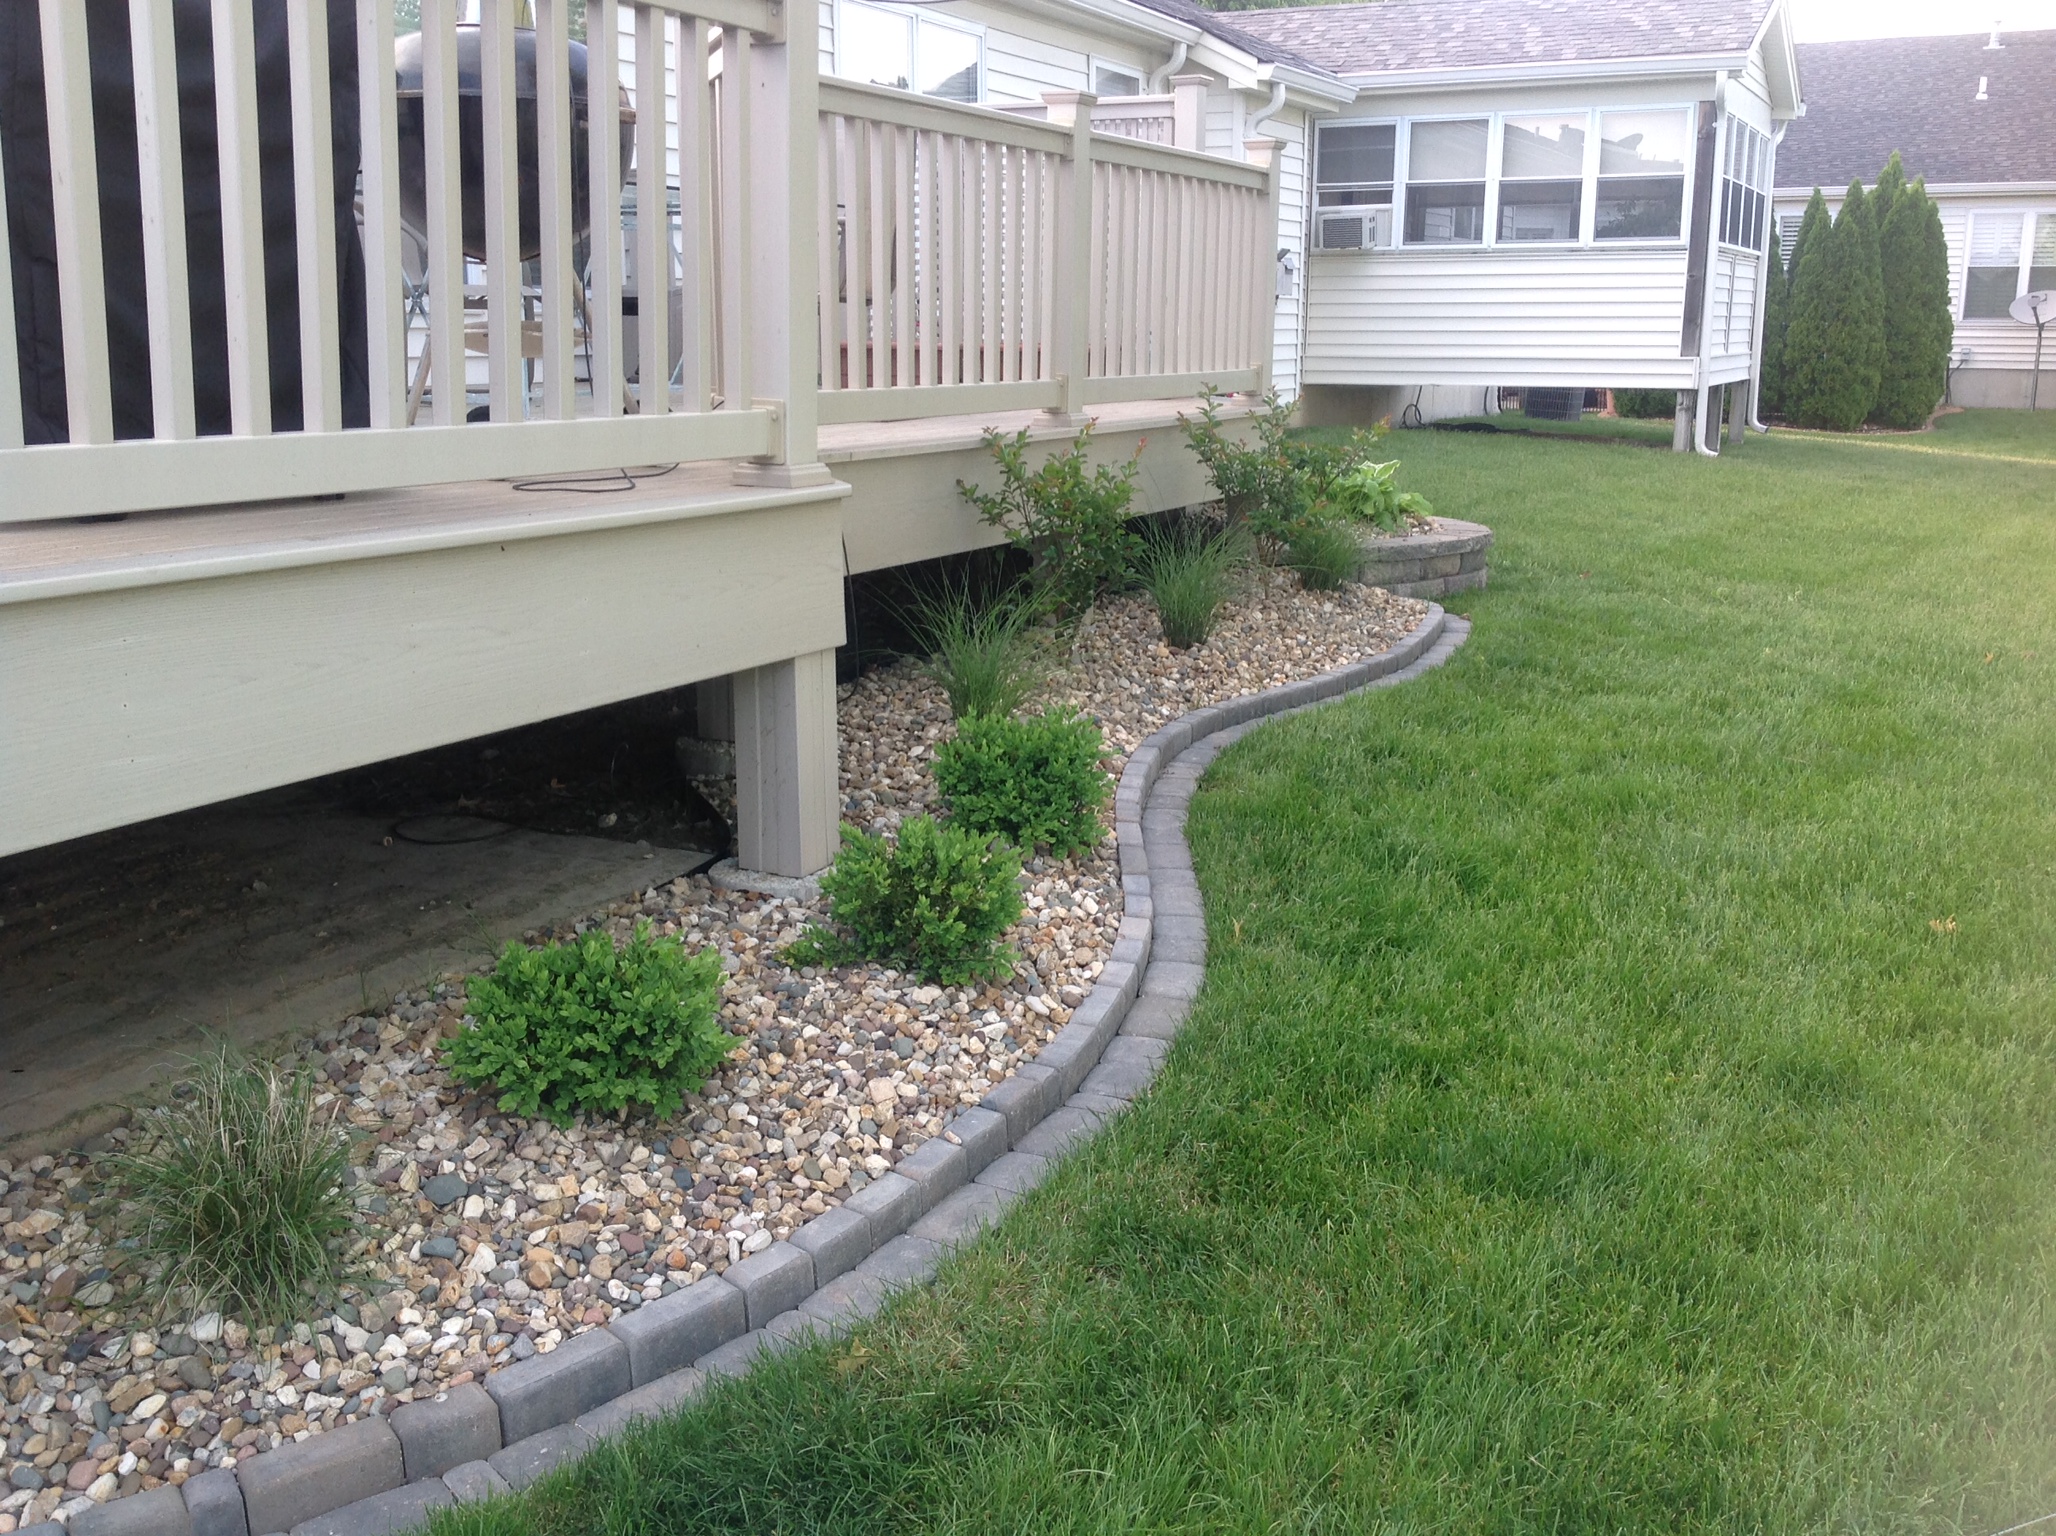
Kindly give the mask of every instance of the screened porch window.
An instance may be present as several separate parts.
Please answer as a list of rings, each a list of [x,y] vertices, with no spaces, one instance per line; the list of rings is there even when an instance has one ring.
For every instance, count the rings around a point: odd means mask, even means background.
[[[1575,241],[1580,238],[1589,114],[1581,113],[1569,116],[1507,117],[1503,124],[1498,230],[1499,241]]]
[[[1686,116],[1681,109],[1651,111],[1609,111],[1600,114],[1600,159],[1595,210],[1596,240],[1677,239],[1682,231],[1685,162],[1688,139]]]
[[[961,102],[977,102],[981,98],[982,36],[977,32],[932,18],[853,0],[842,0],[838,13],[836,37],[837,73],[846,78]]]
[[[1396,128],[1391,124],[1321,125],[1318,131],[1316,157],[1317,200],[1320,206],[1390,205],[1393,195]]]
[[[1143,94],[1143,78],[1139,73],[1095,61],[1092,72],[1094,94],[1102,98],[1132,97]]]
[[[1963,309],[1964,319],[2007,319],[2009,307],[2019,291],[2024,216],[2019,213],[1979,213],[1972,214]]]
[[[1762,249],[1769,188],[1770,141],[1767,136],[1731,116],[1729,120],[1722,190],[1720,238],[1725,243],[1753,250]]]
[[[1410,127],[1405,203],[1405,241],[1409,244],[1478,244],[1483,243],[1489,118],[1415,123]]]

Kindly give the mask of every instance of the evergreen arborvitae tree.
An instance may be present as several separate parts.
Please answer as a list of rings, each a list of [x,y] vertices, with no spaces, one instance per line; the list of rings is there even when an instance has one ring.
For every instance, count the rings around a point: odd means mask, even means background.
[[[1823,391],[1831,363],[1832,308],[1827,291],[1829,252],[1832,228],[1823,193],[1817,186],[1806,208],[1788,272],[1787,319],[1779,393],[1782,410],[1789,420],[1804,425],[1819,424],[1813,402]]]
[[[1898,150],[1893,150],[1871,193],[1874,221],[1882,237],[1882,231],[1898,198],[1907,190],[1907,184],[1902,160]]]
[[[1880,232],[1880,258],[1883,281],[1885,356],[1877,401],[1869,419],[1883,426],[1914,430],[1925,423],[1943,394],[1954,325],[1949,310],[1947,250],[1937,210],[1920,181],[1900,190]],[[1896,152],[1886,171],[1899,165]]]
[[[1784,415],[1784,398],[1785,341],[1789,317],[1788,295],[1789,286],[1780,246],[1774,234],[1768,251],[1764,299],[1765,311],[1759,373],[1758,417],[1766,420],[1773,415]]]
[[[1881,279],[1878,266],[1876,232],[1861,185],[1852,182],[1839,217],[1806,249],[1807,227],[1815,225],[1815,206],[1825,218],[1825,203],[1817,189],[1802,227],[1801,248],[1795,255],[1786,338],[1786,411],[1799,425],[1848,431],[1862,424],[1876,398],[1883,351]]]
[[[1857,369],[1855,386],[1861,405],[1854,426],[1868,417],[1876,402],[1885,359],[1884,311],[1885,307],[1879,244],[1880,205],[1853,180],[1836,221],[1836,233],[1849,241],[1848,260],[1851,275],[1847,325]]]

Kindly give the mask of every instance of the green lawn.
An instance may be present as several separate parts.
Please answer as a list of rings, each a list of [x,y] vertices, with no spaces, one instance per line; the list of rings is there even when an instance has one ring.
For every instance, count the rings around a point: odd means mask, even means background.
[[[1602,444],[1423,432],[1394,435],[1404,484],[1499,530],[1491,591],[1457,600],[1476,630],[1442,672],[1257,732],[1219,761],[1193,811],[1192,836],[1216,941],[1205,995],[1155,1092],[941,1279],[849,1344],[790,1357],[512,1502],[437,1516],[439,1532],[1893,1532],[1986,1532],[2056,1510],[2056,991],[2056,416],[1951,416],[1934,435],[1849,441],[1776,434],[1717,462]]]

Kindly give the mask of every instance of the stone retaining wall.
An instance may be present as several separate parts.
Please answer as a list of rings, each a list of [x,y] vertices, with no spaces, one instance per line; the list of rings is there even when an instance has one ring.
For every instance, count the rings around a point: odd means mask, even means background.
[[[1406,597],[1437,598],[1461,591],[1482,588],[1487,584],[1489,552],[1495,535],[1486,526],[1454,519],[1435,518],[1429,531],[1399,535],[1373,535],[1363,539],[1364,557],[1358,580]]]
[[[1202,984],[1207,946],[1203,909],[1183,831],[1186,808],[1213,756],[1260,723],[1368,687],[1396,684],[1439,664],[1467,637],[1468,626],[1432,604],[1423,622],[1385,653],[1319,676],[1199,709],[1160,729],[1131,754],[1115,794],[1115,826],[1126,907],[1117,942],[1091,994],[1040,1053],[896,1167],[783,1242],[485,1379],[188,1479],[80,1511],[68,1536],[392,1536],[420,1525],[433,1509],[519,1489],[630,1425],[693,1401],[714,1377],[745,1374],[759,1357],[844,1332],[878,1312],[895,1290],[926,1282],[945,1258],[1046,1178],[1059,1159],[1148,1089]],[[62,1526],[40,1523],[17,1536],[61,1536]]]

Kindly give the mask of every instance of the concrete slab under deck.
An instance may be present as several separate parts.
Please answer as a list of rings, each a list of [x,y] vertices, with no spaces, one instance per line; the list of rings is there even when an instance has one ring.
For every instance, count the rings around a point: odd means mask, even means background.
[[[174,815],[0,860],[0,1153],[14,1155],[72,1143],[115,1123],[121,1102],[138,1097],[215,1035],[249,1045],[315,1031],[447,971],[472,966],[527,930],[573,919],[613,899],[705,864],[708,854],[442,817],[400,819],[343,806],[320,786],[295,786]]]

